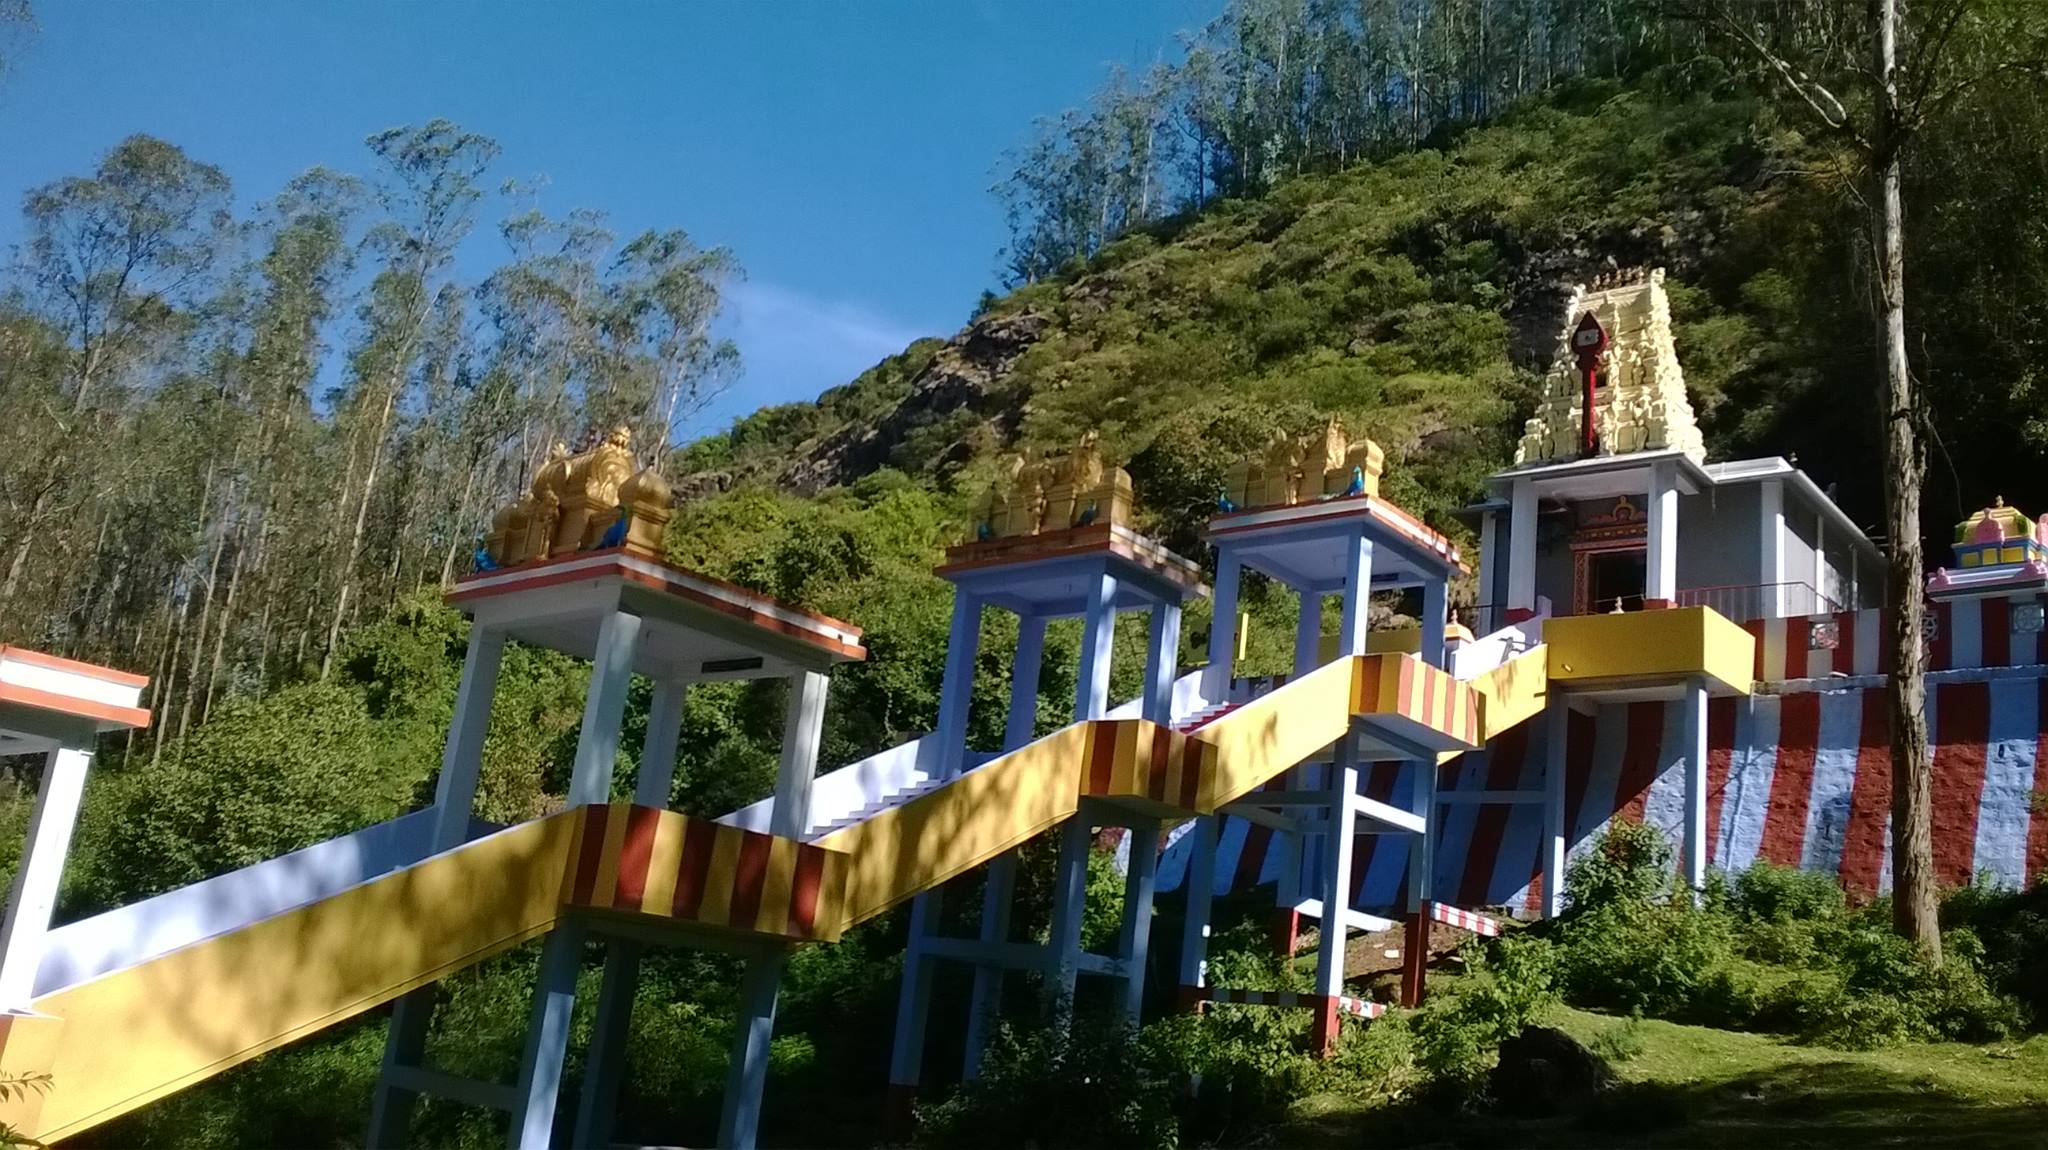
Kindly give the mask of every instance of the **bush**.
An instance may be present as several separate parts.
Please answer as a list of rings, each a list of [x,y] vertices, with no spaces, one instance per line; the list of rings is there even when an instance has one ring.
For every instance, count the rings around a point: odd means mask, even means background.
[[[1618,817],[1569,868],[1566,875],[1565,898],[1568,913],[1581,914],[1616,905],[1642,905],[1661,899],[1669,893],[1673,874],[1673,854],[1671,844],[1657,828]]]
[[[1688,899],[1665,902],[1617,901],[1567,921],[1558,931],[1558,979],[1565,998],[1577,1005],[1629,1014],[1642,1014],[1707,1025],[1738,1028],[1748,1025],[1755,1012],[1758,997],[1754,973],[1738,954],[1733,923],[1724,913],[1694,907]]]
[[[980,1077],[963,1083],[951,1099],[918,1109],[918,1144],[939,1147],[1153,1147],[1167,1150],[1180,1144],[1172,1082],[1144,1058],[1136,1035],[1123,1025],[1076,1017],[1070,1028],[998,1029],[985,1054]]]
[[[1440,1103],[1467,1105],[1477,1100],[1483,1078],[1492,1065],[1500,1044],[1529,1026],[1557,997],[1553,989],[1558,955],[1550,943],[1540,938],[1511,934],[1502,937],[1478,957],[1455,991],[1429,998],[1415,1020],[1415,1055],[1418,1068],[1426,1075],[1429,1090]]]

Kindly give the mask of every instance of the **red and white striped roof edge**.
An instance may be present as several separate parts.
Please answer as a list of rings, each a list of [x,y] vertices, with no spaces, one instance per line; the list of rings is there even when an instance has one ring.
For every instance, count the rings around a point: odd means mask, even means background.
[[[757,592],[680,567],[634,555],[619,547],[597,551],[587,551],[465,576],[447,596],[449,602],[459,605],[510,593],[583,580],[614,577],[728,614],[753,625],[808,642],[849,660],[865,659],[861,628],[835,618],[790,607]]]
[[[152,719],[149,710],[138,705],[148,677],[15,646],[0,645],[0,702],[92,720],[103,729],[147,727]]]

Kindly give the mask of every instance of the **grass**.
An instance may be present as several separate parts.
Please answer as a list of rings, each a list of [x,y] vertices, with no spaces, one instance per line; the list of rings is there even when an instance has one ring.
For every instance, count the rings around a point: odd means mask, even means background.
[[[1552,1116],[1453,1115],[1412,1106],[1367,1105],[1335,1094],[1303,1099],[1290,1126],[1271,1133],[1275,1145],[1304,1145],[1729,1147],[1867,1147],[1900,1146],[2036,1147],[2048,1142],[2048,1034],[2008,1045],[1910,1044],[1868,1052],[1845,1052],[1795,1044],[1780,1038],[1647,1020],[1632,1022],[1560,1006],[1545,1020],[1590,1045],[1611,1034],[1610,1043],[1634,1052],[1614,1066],[1621,1085],[1588,1106]]]

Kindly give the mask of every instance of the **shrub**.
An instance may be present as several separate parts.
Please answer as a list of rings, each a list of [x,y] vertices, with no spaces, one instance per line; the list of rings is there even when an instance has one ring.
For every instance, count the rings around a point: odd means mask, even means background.
[[[1756,1011],[1757,993],[1754,974],[1737,953],[1733,923],[1723,914],[1693,907],[1688,899],[1662,903],[1618,901],[1569,920],[1559,931],[1558,980],[1566,998],[1576,1005],[1724,1027],[1746,1027]]]
[[[1069,1028],[999,1029],[987,1047],[980,1077],[966,1082],[947,1101],[919,1108],[918,1144],[941,1147],[1153,1147],[1167,1150],[1180,1144],[1172,1083],[1144,1058],[1135,1034],[1123,1025],[1085,1018],[1075,1018]]]
[[[1510,934],[1499,939],[1473,963],[1470,973],[1453,992],[1430,998],[1415,1019],[1415,1059],[1439,1103],[1469,1104],[1478,1097],[1483,1076],[1490,1069],[1500,1044],[1529,1026],[1543,1010],[1557,1000],[1553,988],[1558,956],[1551,944],[1539,938]]]
[[[1569,913],[1580,914],[1619,904],[1646,904],[1668,895],[1673,873],[1673,855],[1670,843],[1657,828],[1618,817],[1571,865],[1566,874],[1565,899]]]

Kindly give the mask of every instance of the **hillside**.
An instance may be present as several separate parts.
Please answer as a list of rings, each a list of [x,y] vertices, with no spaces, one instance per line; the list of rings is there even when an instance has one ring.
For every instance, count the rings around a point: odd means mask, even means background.
[[[1755,417],[1754,396],[1779,391],[1767,352],[1786,340],[1788,273],[1772,261],[1774,232],[1836,226],[1826,189],[1783,173],[1798,140],[1763,136],[1747,101],[1682,98],[1587,81],[1498,125],[1467,131],[1439,147],[1336,174],[1296,178],[1261,200],[1235,200],[1114,243],[1090,262],[996,300],[950,341],[922,341],[815,402],[768,408],[681,452],[684,489],[701,494],[750,483],[807,496],[850,485],[886,466],[945,491],[974,488],[985,460],[1000,449],[1051,447],[1098,427],[1110,451],[1129,460],[1142,504],[1178,546],[1189,549],[1229,459],[1263,441],[1269,428],[1338,413],[1387,447],[1394,495],[1444,528],[1484,474],[1507,463],[1534,377],[1548,363],[1568,284],[1619,264],[1669,268],[1687,377],[1715,451],[1802,450],[1816,430]]]

